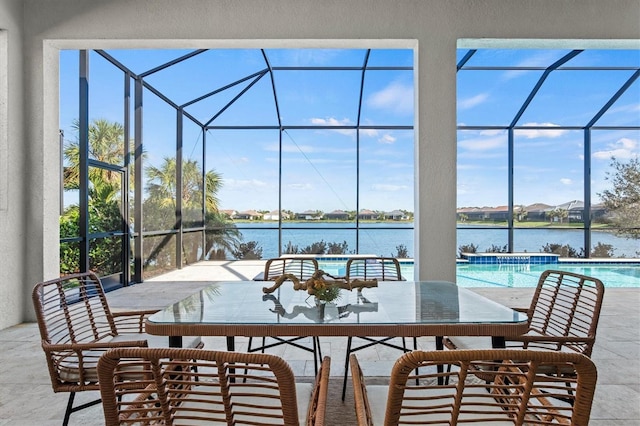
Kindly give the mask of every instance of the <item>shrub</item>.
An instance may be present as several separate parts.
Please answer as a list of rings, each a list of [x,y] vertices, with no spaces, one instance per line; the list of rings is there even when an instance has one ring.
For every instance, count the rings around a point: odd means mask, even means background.
[[[606,244],[599,242],[598,242],[591,253],[592,258],[593,257],[608,258],[613,257],[614,253],[614,249],[612,245],[610,244]]]
[[[244,259],[244,260],[261,259],[262,257],[262,249],[256,241],[248,241],[250,242],[240,244],[237,250],[233,250],[233,255],[237,260]]]
[[[308,246],[300,251],[303,254],[322,254],[326,253],[326,243],[322,240],[319,242],[314,242],[312,245]]]
[[[489,248],[484,252],[489,253],[506,253],[508,252],[507,248],[507,245],[505,245],[501,247],[497,245],[493,244],[492,244],[490,248]]]
[[[343,243],[329,243],[328,246],[327,250],[327,254],[347,254],[349,253],[348,249],[348,245],[346,241],[343,241]]]
[[[462,258],[462,253],[475,253],[477,252],[478,246],[477,246],[472,243],[473,244],[459,246],[459,256],[457,257]]]
[[[291,241],[290,240],[285,248],[284,247],[283,253],[286,254],[297,254],[298,252],[298,247],[297,245],[293,245]]]
[[[409,258],[408,251],[407,247],[403,244],[399,244],[401,245],[396,246],[396,253],[394,256],[392,253],[392,257],[401,258],[405,259]]]
[[[567,244],[563,245],[555,243],[548,243],[542,247],[542,252],[547,253],[557,254],[561,257],[573,257],[575,258],[580,257],[584,257],[584,249],[580,247],[579,251]]]

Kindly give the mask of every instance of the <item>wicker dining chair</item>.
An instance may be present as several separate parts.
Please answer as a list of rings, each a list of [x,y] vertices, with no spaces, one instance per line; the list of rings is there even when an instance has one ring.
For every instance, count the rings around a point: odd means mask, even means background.
[[[370,257],[357,257],[348,259],[346,266],[346,277],[348,281],[356,279],[366,280],[375,279],[382,281],[402,281],[401,268],[397,258],[389,257],[382,257],[372,256]]]
[[[382,281],[403,281],[400,265],[398,258],[369,256],[371,257],[360,257],[348,259],[346,266],[346,275],[347,283],[354,279],[365,280],[376,279]],[[402,337],[402,346],[395,344],[389,341],[398,338],[393,336],[380,338],[375,338],[364,336],[349,336],[347,342],[345,361],[344,365],[345,369],[343,381],[342,400],[345,400],[349,368],[349,359],[351,354],[360,350],[365,349],[378,344],[405,352],[409,351],[406,344],[406,339]],[[366,343],[353,347],[353,338],[364,340]],[[413,338],[413,350],[417,349],[417,338]],[[360,300],[362,289],[358,289],[358,300]]]
[[[314,383],[297,383],[290,367],[283,359],[275,355],[174,348],[117,348],[104,353],[98,363],[98,375],[101,385],[100,389],[106,426],[133,424],[208,424],[212,423],[235,424],[324,425],[327,399],[330,363],[329,357],[324,358],[319,372]],[[134,370],[138,376],[131,375]]]
[[[127,346],[168,346],[168,338],[161,336],[152,336],[145,333],[144,326],[146,317],[157,310],[111,312],[100,279],[92,272],[87,272],[68,275],[37,284],[32,291],[32,298],[41,338],[41,345],[45,353],[52,385],[54,392],[69,392],[69,397],[62,425],[68,424],[71,413],[100,403],[99,399],[73,407],[76,392],[99,390],[97,363],[101,354],[111,348]],[[186,337],[183,341],[186,347],[201,348],[203,344],[200,337]]]
[[[416,424],[504,424],[521,425],[530,424],[587,426],[589,421],[597,377],[596,367],[589,358],[581,354],[542,350],[488,349],[490,350],[415,351],[402,355],[393,366],[388,385],[366,385],[366,379],[355,355],[350,356],[357,422],[359,426]],[[554,397],[559,394],[566,395],[566,380],[545,374],[550,369],[572,369],[575,373],[570,380],[571,391],[568,402]],[[474,373],[479,369],[486,371],[489,376],[488,380],[479,380]],[[445,373],[438,373],[446,365],[454,365],[453,369]],[[445,384],[437,384],[442,378]]]
[[[262,280],[268,281],[277,279],[280,276],[284,274],[291,274],[304,281],[310,278],[318,271],[319,267],[318,261],[314,258],[308,257],[283,256],[283,257],[268,259],[265,264],[264,272]]]
[[[303,257],[284,256],[282,257],[268,259],[265,264],[265,268],[261,280],[268,281],[272,281],[285,274],[290,274],[302,281],[309,279],[318,271],[319,267],[317,260],[315,258]],[[311,345],[306,345],[300,341],[307,338],[307,336],[296,336],[287,338],[276,336],[270,336],[271,342],[267,342],[267,337],[262,337],[262,342],[260,346],[253,346],[253,338],[249,336],[248,343],[247,352],[263,352],[268,349],[287,344],[302,350],[312,353],[314,358],[314,370],[316,374],[322,358],[322,353],[320,345],[319,338],[315,336],[311,338]]]
[[[596,333],[604,294],[604,286],[600,279],[566,271],[546,270],[541,275],[527,313],[529,326],[528,332],[518,337],[508,337],[505,342],[506,347],[529,349],[542,349],[575,352],[591,356],[596,337]],[[450,336],[443,338],[443,345],[449,349],[476,349],[491,348],[491,338]]]

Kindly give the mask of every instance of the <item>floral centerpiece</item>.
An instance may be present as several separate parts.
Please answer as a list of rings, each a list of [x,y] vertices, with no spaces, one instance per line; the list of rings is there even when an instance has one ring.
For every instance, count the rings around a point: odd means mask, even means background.
[[[308,294],[314,296],[317,302],[322,303],[332,302],[338,300],[341,295],[340,293],[341,289],[351,290],[355,288],[377,287],[377,279],[365,280],[356,279],[348,282],[345,277],[335,277],[321,270],[317,270],[310,278],[303,282],[299,278],[292,274],[286,273],[275,278],[275,282],[273,286],[269,287],[263,287],[262,291],[266,294],[272,293],[286,281],[288,280],[292,281],[294,290],[306,290]],[[332,279],[327,280],[323,278],[325,275]]]
[[[327,283],[323,280],[315,280],[313,284],[313,294],[316,299],[322,303],[333,302],[340,298],[340,288]]]

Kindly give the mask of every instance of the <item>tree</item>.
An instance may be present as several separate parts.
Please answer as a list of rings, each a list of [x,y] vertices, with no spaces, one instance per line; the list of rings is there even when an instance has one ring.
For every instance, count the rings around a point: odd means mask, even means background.
[[[522,222],[527,220],[528,214],[528,212],[523,205],[520,206],[516,206],[514,209],[514,216],[518,222]]]
[[[241,259],[247,260],[262,259],[262,249],[257,241],[250,241],[247,243],[241,243],[236,251],[234,250],[233,255],[236,259],[243,260]]]
[[[226,218],[225,215],[218,211],[213,212],[207,212],[205,219],[206,228],[205,233],[206,245],[207,249],[205,258],[210,259],[226,259],[226,253],[232,254],[239,248],[242,240],[242,235],[235,225]]]
[[[89,157],[104,163],[122,165],[124,164],[124,128],[121,123],[111,122],[105,119],[94,119],[89,126]],[[69,165],[64,168],[64,185],[65,189],[79,189],[79,174],[80,152],[79,143],[77,139],[75,142],[67,142],[64,147],[63,152],[65,159]],[[94,182],[100,181],[105,182],[120,186],[120,178],[119,173],[109,170],[92,167],[89,171],[89,181]],[[79,128],[79,120],[74,120],[72,127],[77,131]]]
[[[634,239],[640,239],[640,160],[637,156],[626,163],[619,161],[612,157],[611,164],[612,172],[607,172],[605,180],[611,181],[613,187],[598,194],[601,198],[605,207],[611,215],[611,221],[616,227],[615,233],[619,236]]]
[[[204,257],[226,258],[226,253],[233,254],[239,249],[242,237],[236,227],[219,212],[219,202],[216,195],[222,185],[221,175],[211,169],[203,176],[206,183],[206,193],[203,185],[202,170],[197,160],[184,160],[182,168],[182,215],[183,227],[199,226],[204,220],[206,241],[207,246],[204,251]],[[145,202],[145,229],[173,229],[176,225],[175,221],[177,173],[175,158],[166,157],[159,166],[150,166],[146,168],[147,183],[146,188],[148,196]],[[195,259],[193,255],[198,249],[196,240],[193,247],[183,247],[183,252],[186,260]],[[201,214],[203,194],[205,192],[205,201],[206,213],[204,219]],[[155,256],[151,251],[147,263]]]
[[[124,224],[120,205],[121,185],[121,173],[96,167],[89,167],[88,205],[89,213],[89,233],[111,232],[122,229]],[[105,163],[124,165],[124,129],[121,124],[102,119],[96,119],[89,125],[89,157]],[[120,271],[123,267],[121,259],[121,241],[117,238],[98,238],[91,245],[89,256],[91,268],[100,274],[105,275]],[[80,186],[80,150],[78,140],[74,142],[66,142],[63,151],[66,164],[63,170],[64,190],[77,190]],[[60,274],[79,272],[80,247],[75,243],[62,242],[60,246]],[[67,206],[60,218],[60,238],[72,238],[80,235],[79,218],[79,205]],[[77,120],[72,124],[75,129],[80,128]]]
[[[556,218],[558,215],[558,211],[554,209],[554,210],[547,211],[546,210],[545,215],[550,221],[550,223],[553,223],[555,217]]]
[[[557,213],[556,215],[559,219],[561,224],[562,224],[564,219],[567,218],[568,218],[569,214],[568,210],[564,209],[557,209]]]

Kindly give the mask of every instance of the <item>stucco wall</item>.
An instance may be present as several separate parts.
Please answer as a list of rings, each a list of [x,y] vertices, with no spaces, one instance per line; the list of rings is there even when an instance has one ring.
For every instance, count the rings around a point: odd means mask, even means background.
[[[0,329],[23,321],[25,301],[25,258],[27,243],[25,236],[26,223],[24,219],[25,213],[24,193],[26,188],[23,181],[26,150],[24,146],[24,123],[22,105],[22,24],[22,3],[18,0],[1,0],[0,5]]]
[[[306,46],[342,47],[351,46],[371,47],[369,40],[404,40],[399,44],[416,46],[417,69],[416,84],[419,102],[416,106],[416,132],[418,143],[416,158],[416,275],[422,279],[455,280],[456,233],[455,229],[456,187],[455,48],[459,38],[550,39],[640,39],[640,3],[636,0],[501,0],[481,1],[459,0],[323,0],[196,0],[188,1],[166,0],[56,0],[25,0],[24,5],[24,104],[25,120],[25,135],[15,129],[16,145],[27,159],[25,171],[15,172],[29,183],[27,195],[12,194],[9,201],[24,199],[26,223],[15,217],[2,229],[14,229],[10,235],[28,239],[30,255],[9,265],[10,284],[4,279],[0,288],[2,294],[14,292],[18,286],[12,279],[24,276],[21,282],[23,295],[28,295],[34,282],[55,276],[58,269],[57,235],[59,155],[57,145],[57,48],[171,47],[176,48]],[[1,253],[22,252],[22,243],[2,235]],[[24,319],[33,319],[29,303],[25,303]],[[16,319],[0,318],[0,324],[8,325]],[[5,2],[7,9],[16,9],[16,2]]]

